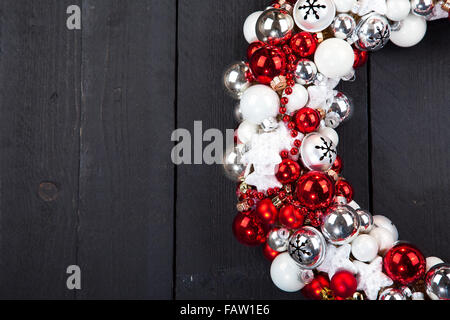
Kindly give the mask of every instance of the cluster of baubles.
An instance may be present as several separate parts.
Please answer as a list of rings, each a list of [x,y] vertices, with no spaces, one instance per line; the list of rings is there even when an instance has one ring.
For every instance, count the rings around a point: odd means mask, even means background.
[[[233,223],[233,232],[241,243],[251,246],[262,245],[264,254],[272,263],[270,272],[274,284],[284,291],[293,292],[302,290],[305,296],[315,299],[419,300],[429,298],[437,300],[450,298],[450,265],[435,257],[425,258],[421,251],[411,244],[399,242],[397,229],[388,218],[362,210],[353,199],[353,188],[342,176],[342,160],[337,154],[339,138],[335,129],[352,115],[353,105],[349,98],[334,89],[341,80],[348,81],[354,79],[355,69],[367,62],[368,52],[382,49],[390,40],[397,45],[405,47],[417,44],[425,35],[426,21],[442,17],[450,5],[450,1],[410,0],[278,0],[265,10],[251,14],[244,23],[244,35],[249,44],[246,61],[234,64],[224,74],[225,87],[240,102],[234,111],[239,124],[235,134],[235,146],[226,152],[224,163],[226,175],[239,183],[237,190],[239,212]]]

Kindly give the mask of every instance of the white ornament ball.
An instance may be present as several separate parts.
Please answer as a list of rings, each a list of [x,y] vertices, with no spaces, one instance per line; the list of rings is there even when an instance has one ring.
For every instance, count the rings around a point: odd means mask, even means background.
[[[322,126],[318,131],[320,134],[328,138],[332,141],[334,146],[337,147],[339,143],[339,138],[338,134],[334,129],[324,126]]]
[[[329,78],[342,78],[351,72],[354,64],[354,52],[350,44],[344,40],[336,38],[331,38],[322,42],[317,49],[314,57],[314,61],[319,71],[320,72]]]
[[[437,257],[427,257],[426,260],[426,270],[427,272],[433,267],[436,265],[443,263],[444,263],[444,261]]]
[[[407,18],[401,21],[401,28],[397,31],[392,31],[390,39],[395,45],[402,47],[411,47],[419,43],[424,37],[426,33],[427,29],[427,23],[425,18],[421,17],[411,14],[409,14]]]
[[[237,130],[237,136],[241,143],[246,144],[250,142],[254,134],[256,134],[258,130],[258,125],[255,124],[249,121],[243,121],[239,126]]]
[[[379,253],[383,254],[391,248],[392,248],[395,241],[393,236],[391,232],[388,230],[382,227],[376,227],[368,234],[372,237],[376,239],[378,246]]]
[[[411,5],[409,0],[387,0],[386,4],[387,6],[386,17],[393,21],[400,21],[406,18],[409,14],[411,9]]]
[[[273,282],[280,290],[288,292],[295,292],[301,290],[305,285],[300,279],[301,270],[294,260],[290,257],[289,253],[285,252],[286,253],[279,254],[273,261],[271,266],[270,273]]]
[[[374,225],[377,227],[381,227],[386,229],[390,231],[392,233],[394,240],[394,242],[399,240],[399,235],[398,231],[396,227],[392,222],[391,220],[384,216],[380,215],[377,215],[373,217],[374,221]]]
[[[364,262],[369,262],[373,260],[377,256],[378,252],[378,243],[376,239],[372,236],[363,234],[357,237],[352,243],[352,255],[358,260]]]
[[[273,90],[269,87],[265,85],[254,85],[247,89],[242,95],[240,104],[242,113],[243,119],[259,125],[263,120],[270,118],[274,118],[277,116],[280,105],[280,100],[278,94]]]
[[[288,104],[286,104],[286,109],[288,114],[292,114],[296,112],[298,110],[302,108],[307,104],[309,99],[309,95],[307,89],[303,86],[299,84],[295,84],[292,88],[292,90],[293,90],[291,95],[287,95],[283,93],[283,97],[287,97],[288,99]]]
[[[333,0],[335,4],[337,13],[338,12],[348,12],[353,8],[357,1],[358,0]]]
[[[244,23],[243,30],[244,36],[247,42],[250,43],[254,42],[259,40],[258,39],[256,33],[256,23],[258,19],[263,12],[264,11],[257,11],[248,16]]]

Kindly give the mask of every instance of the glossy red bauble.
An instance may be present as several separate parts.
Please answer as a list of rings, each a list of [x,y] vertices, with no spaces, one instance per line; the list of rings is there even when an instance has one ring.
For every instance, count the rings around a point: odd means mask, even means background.
[[[301,291],[304,296],[310,299],[315,300],[322,300],[322,290],[326,288],[330,288],[330,283],[327,277],[323,275],[317,275],[312,281],[312,282],[306,285]]]
[[[255,211],[256,216],[263,222],[268,225],[273,224],[275,223],[278,217],[278,211],[277,209],[270,199],[265,199],[258,202]]]
[[[362,51],[355,48],[353,48],[354,52],[354,63],[353,68],[356,69],[365,65],[368,59],[368,55],[369,55],[368,51]]]
[[[306,57],[310,56],[314,54],[317,48],[317,41],[315,37],[311,34],[307,32],[300,32],[295,35],[291,38],[290,45],[291,49],[301,57]]]
[[[263,247],[263,253],[266,258],[270,261],[272,261],[281,253],[275,250],[274,250],[266,243]]]
[[[301,168],[299,164],[297,162],[290,159],[284,159],[280,165],[278,166],[278,170],[276,174],[276,177],[280,183],[285,184],[291,183],[297,180],[300,176],[301,172]]]
[[[280,209],[279,216],[279,222],[284,226],[290,229],[296,229],[300,228],[303,224],[306,216],[307,215],[307,211],[306,209],[302,210],[292,205],[285,205]]]
[[[280,49],[276,47],[272,46],[266,46],[258,49],[253,53],[249,61],[249,66],[252,71],[255,78],[259,83],[268,85],[275,77],[279,76],[284,74],[286,69],[286,58],[284,52]]]
[[[357,288],[357,281],[355,277],[350,271],[343,270],[335,273],[335,274],[331,280],[330,285],[330,289],[333,291],[334,295],[343,298],[348,298],[352,296],[356,292]]]
[[[347,202],[351,202],[353,199],[353,197],[354,193],[353,188],[347,181],[343,180],[339,180],[336,184],[336,196],[338,196],[346,198]]]
[[[265,46],[265,44],[264,43],[260,41],[257,41],[250,44],[247,49],[247,58],[249,62],[251,58],[256,51],[261,48]]]
[[[301,133],[306,134],[316,131],[320,124],[320,119],[321,121],[320,115],[317,111],[311,108],[305,107],[304,107],[297,112],[294,117],[294,120],[296,127]]]
[[[297,198],[301,205],[311,210],[317,210],[326,208],[330,206],[332,202],[335,195],[335,185],[331,178],[327,174],[320,172],[316,171],[312,171],[300,177],[299,181],[298,181],[296,190]]]
[[[386,274],[394,281],[403,285],[409,285],[424,277],[426,270],[426,261],[424,256],[419,249],[412,245],[405,243],[399,243],[389,250],[384,257],[383,264]]]
[[[331,169],[332,170],[339,174],[342,172],[343,167],[343,163],[342,159],[338,154],[335,160]]]
[[[261,244],[265,242],[268,230],[262,221],[255,216],[254,211],[249,213],[238,213],[233,222],[233,232],[238,241],[243,244],[250,246],[256,246]]]

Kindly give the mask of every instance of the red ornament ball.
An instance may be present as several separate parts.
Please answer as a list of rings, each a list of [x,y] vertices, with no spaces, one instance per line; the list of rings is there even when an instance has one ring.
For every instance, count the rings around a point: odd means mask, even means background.
[[[300,176],[301,172],[301,168],[299,164],[297,162],[290,159],[284,159],[278,168],[278,173],[277,171],[276,176],[277,178],[280,183],[285,184],[291,183],[297,180]]]
[[[330,288],[336,296],[343,298],[348,298],[352,296],[356,292],[357,288],[357,281],[355,277],[351,272],[344,270],[335,273],[335,274],[331,280]]]
[[[291,38],[290,45],[291,49],[301,57],[305,58],[314,54],[317,48],[317,41],[315,37],[311,34],[307,32],[300,32],[295,35]]]
[[[240,243],[250,246],[256,246],[261,244],[265,242],[268,231],[263,222],[255,216],[254,211],[249,213],[239,213],[235,218],[232,226],[234,235]]]
[[[268,85],[274,78],[285,73],[286,67],[286,59],[285,55],[283,51],[277,47],[271,46],[266,46],[258,49],[253,53],[249,61],[249,66],[252,71],[255,78],[259,83]]]
[[[260,41],[257,41],[250,44],[247,49],[247,58],[249,62],[251,58],[256,51],[261,48],[265,46],[265,44],[264,43]]]
[[[294,121],[298,130],[299,131],[304,134],[307,134],[316,131],[320,124],[321,118],[320,119],[320,114],[315,110],[311,108],[305,107],[304,107],[297,112],[294,117]]]
[[[326,288],[330,288],[330,283],[327,277],[323,275],[317,275],[312,281],[312,282],[306,285],[301,291],[304,296],[310,299],[315,300],[322,300],[322,296],[321,294],[322,290]]]
[[[274,250],[266,243],[263,247],[263,253],[266,258],[270,261],[272,261],[281,253],[275,250]]]
[[[343,163],[342,159],[338,154],[336,158],[336,159],[331,169],[332,170],[339,174],[342,172],[343,167]]]
[[[335,185],[331,178],[326,174],[321,172],[315,171],[311,171],[300,178],[297,184],[296,192],[298,200],[301,205],[313,211],[326,208],[330,206],[332,202],[335,195]]]
[[[300,228],[303,224],[306,216],[307,214],[307,210],[305,209],[299,209],[292,205],[285,205],[280,209],[279,216],[279,222],[284,226],[291,229],[296,229]]]
[[[255,211],[256,216],[264,223],[268,225],[274,224],[276,221],[278,217],[278,211],[277,209],[270,199],[265,199],[258,202]]]
[[[403,285],[409,285],[424,277],[426,272],[426,261],[424,256],[419,249],[412,245],[405,243],[399,243],[389,250],[386,254],[383,261],[384,270],[392,280]]]
[[[366,64],[366,63],[368,59],[368,55],[369,55],[368,51],[362,51],[355,48],[353,48],[354,52],[354,63],[353,68],[356,69],[361,67]]]
[[[347,181],[343,180],[339,180],[336,184],[336,196],[338,196],[346,198],[347,202],[351,202],[353,199],[354,194],[353,187]]]

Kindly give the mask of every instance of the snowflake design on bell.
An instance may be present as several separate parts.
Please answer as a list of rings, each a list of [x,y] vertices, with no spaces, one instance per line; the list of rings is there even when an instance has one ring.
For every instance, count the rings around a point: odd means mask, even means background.
[[[386,45],[390,38],[390,31],[388,27],[382,28],[376,25],[376,31],[373,35],[369,36],[369,40],[373,42],[375,47],[383,47]]]
[[[304,240],[300,240],[299,237],[296,237],[294,242],[292,245],[292,254],[295,254],[298,258],[299,260],[303,260],[304,255],[305,256],[310,257],[312,254],[310,250],[308,249],[308,245],[311,240],[309,239]]]
[[[327,156],[329,159],[330,163],[334,163],[333,156],[334,155],[338,154],[337,153],[336,149],[333,148],[333,142],[331,141],[327,142],[323,137],[320,137],[320,138],[323,143],[323,145],[319,145],[315,146],[315,148],[323,151],[323,155],[321,156],[320,161],[324,160]]]
[[[317,9],[326,9],[326,5],[318,3],[318,0],[306,0],[306,4],[298,7],[299,10],[304,12],[304,19],[306,20],[309,16],[310,14],[315,16],[316,19],[320,19],[319,10]]]

